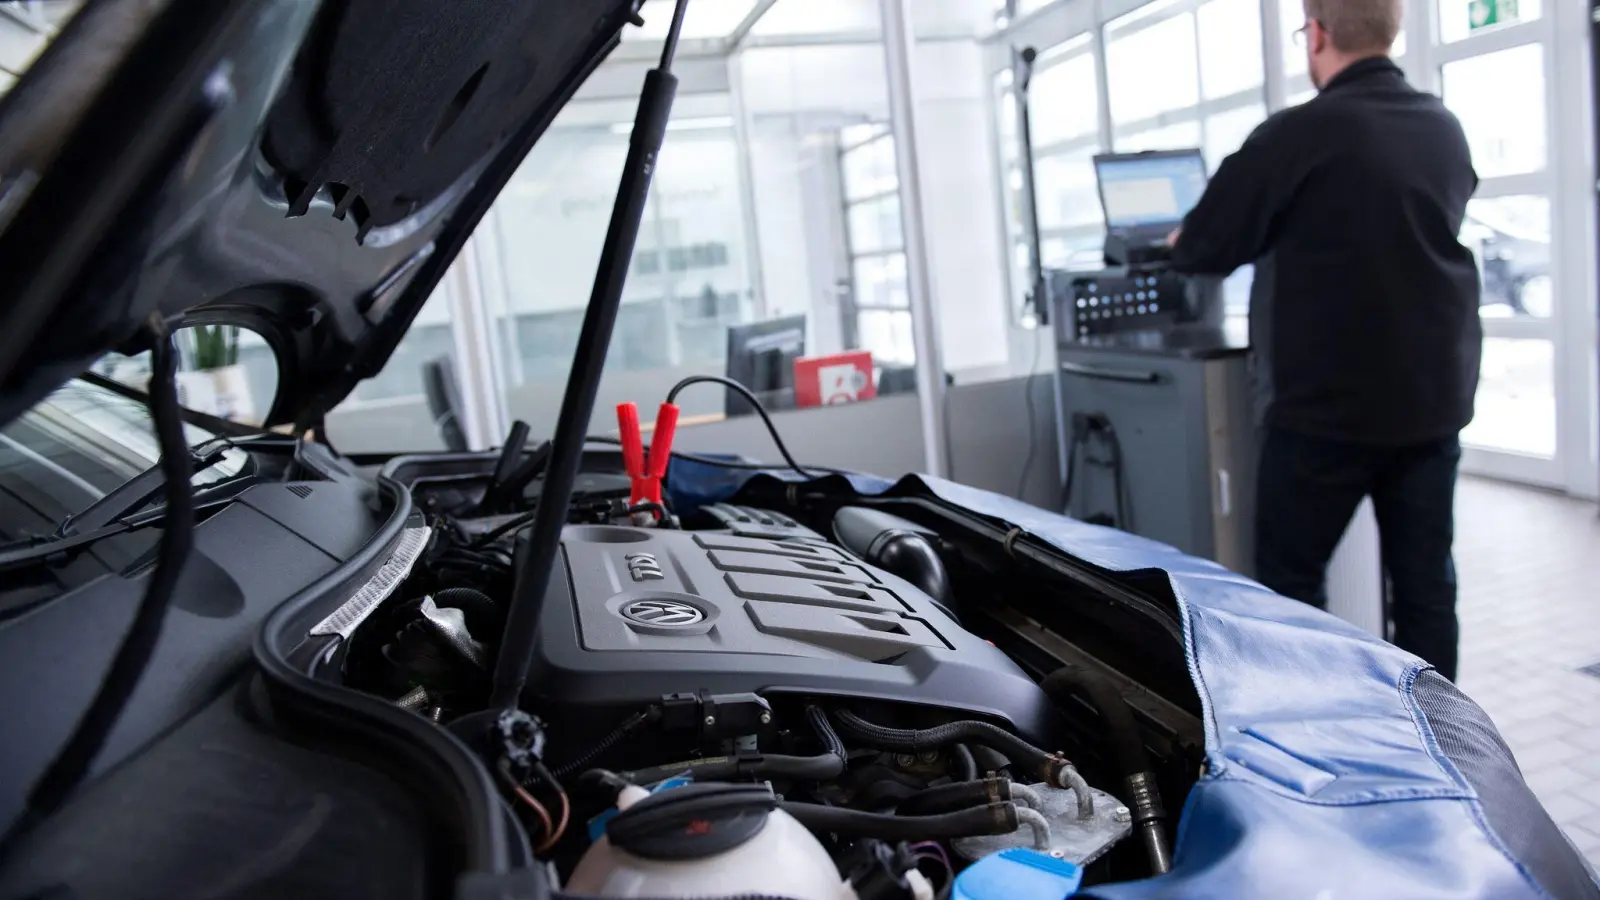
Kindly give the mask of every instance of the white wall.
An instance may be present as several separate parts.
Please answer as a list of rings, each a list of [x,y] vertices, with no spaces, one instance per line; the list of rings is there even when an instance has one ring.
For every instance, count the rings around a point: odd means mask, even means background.
[[[918,44],[916,59],[919,144],[926,232],[933,299],[938,311],[944,366],[954,373],[1003,364],[1009,359],[1006,330],[1009,319],[994,156],[987,129],[988,112],[981,49],[976,42],[933,42]]]

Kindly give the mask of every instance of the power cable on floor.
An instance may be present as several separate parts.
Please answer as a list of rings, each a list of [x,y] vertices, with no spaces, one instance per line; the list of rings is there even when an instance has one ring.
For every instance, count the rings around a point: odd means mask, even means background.
[[[1028,450],[1023,463],[1015,496],[1019,499],[1024,499],[1024,493],[1036,454],[1036,441],[1037,415],[1033,392],[1033,385],[1037,376],[1042,354],[1041,348],[1042,342],[1036,331],[1030,335],[1034,344],[1032,360],[1027,377],[1024,380],[1025,400],[1028,426],[1027,431]]]

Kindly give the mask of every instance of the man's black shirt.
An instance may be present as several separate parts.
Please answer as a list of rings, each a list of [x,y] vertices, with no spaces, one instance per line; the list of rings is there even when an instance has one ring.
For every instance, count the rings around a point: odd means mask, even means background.
[[[1271,379],[1266,425],[1310,436],[1380,444],[1419,443],[1456,434],[1471,420],[1483,339],[1478,317],[1479,276],[1472,254],[1458,239],[1468,201],[1478,185],[1461,125],[1436,96],[1414,90],[1390,59],[1380,58],[1356,62],[1332,80],[1316,99],[1268,118],[1219,168],[1199,203],[1187,216],[1172,258],[1179,271],[1224,275],[1247,263],[1257,262],[1250,326],[1260,376]]]

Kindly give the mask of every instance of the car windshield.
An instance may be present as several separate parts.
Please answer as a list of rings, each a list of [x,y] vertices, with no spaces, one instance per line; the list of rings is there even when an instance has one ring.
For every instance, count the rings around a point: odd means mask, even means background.
[[[62,520],[97,501],[134,476],[156,464],[160,455],[147,408],[142,403],[88,382],[74,381],[62,386],[0,432],[0,545],[35,539],[55,533]],[[61,566],[41,566],[5,576],[0,593],[0,614],[81,585],[99,576],[141,565],[159,537],[157,529],[147,529],[99,541]],[[249,458],[242,450],[229,449],[218,464],[195,475],[197,487],[236,477],[248,470]],[[184,426],[191,446],[216,437],[202,428]]]

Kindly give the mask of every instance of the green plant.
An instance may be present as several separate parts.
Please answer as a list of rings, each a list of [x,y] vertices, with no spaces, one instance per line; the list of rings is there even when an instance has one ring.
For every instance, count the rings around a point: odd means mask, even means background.
[[[234,326],[215,325],[192,327],[194,347],[194,365],[197,370],[212,370],[234,365],[238,362],[238,328]]]

